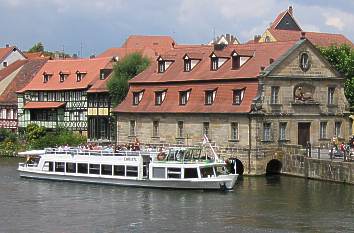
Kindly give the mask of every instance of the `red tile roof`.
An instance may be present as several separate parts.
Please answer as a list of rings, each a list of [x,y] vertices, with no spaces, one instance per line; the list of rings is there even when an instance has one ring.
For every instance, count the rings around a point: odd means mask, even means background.
[[[136,48],[111,48],[105,51],[101,54],[97,56],[98,58],[103,57],[118,57],[118,59],[122,59],[123,58],[127,55],[136,52],[141,53],[142,55],[147,57],[153,60],[158,56],[158,53],[153,50],[154,49],[148,48],[142,48],[144,49]]]
[[[271,24],[270,27],[272,29],[276,29],[276,28],[283,18],[284,16],[288,14],[293,20],[299,28],[301,30],[302,30],[298,23],[296,21],[294,17],[293,18],[292,7],[290,9],[290,6],[287,10],[280,13]],[[287,31],[291,31],[289,30],[284,30]]]
[[[28,59],[41,58],[46,57],[43,52],[24,52],[24,54]]]
[[[11,51],[16,47],[14,46],[9,46],[11,47],[0,48],[0,61],[1,61],[7,57],[10,52],[11,54]]]
[[[49,60],[39,71],[28,85],[18,92],[23,92],[31,90],[63,90],[84,89],[89,88],[98,78],[99,80],[100,70],[106,68],[112,62],[111,58],[105,57],[107,58],[81,59],[55,60]],[[81,81],[77,82],[76,71],[83,71],[87,72]],[[59,75],[60,71],[64,72],[64,71],[69,73],[68,77],[66,78],[64,82],[60,82]],[[43,73],[48,73],[53,74],[45,84],[43,81]]]
[[[323,47],[327,47],[333,45],[347,44],[350,46],[354,47],[353,43],[343,35],[339,34],[324,33],[316,32],[305,32],[305,37],[311,41],[314,45]],[[269,31],[274,37],[277,41],[284,41],[299,40],[301,36],[301,31],[282,30],[272,29],[268,29]]]
[[[228,54],[228,57],[231,58],[231,54],[233,50],[242,52],[247,51],[254,51],[254,56],[239,69],[235,70],[231,69],[232,59],[227,60],[217,71],[211,71],[210,68],[210,57],[209,57],[214,50],[213,46],[208,46],[204,45],[187,47],[188,46],[177,47],[166,54],[175,55],[176,59],[164,73],[158,73],[156,61],[146,70],[129,81],[131,84],[142,83],[155,83],[178,82],[194,81],[219,80],[227,79],[231,80],[257,77],[262,67],[266,67],[270,65],[269,61],[271,57],[274,61],[296,43],[296,41],[286,41],[288,42],[264,43],[243,44],[237,45],[228,45],[223,51],[224,54]],[[184,72],[184,65],[183,56],[190,53],[194,53],[197,52],[202,56],[202,60],[189,72]]]
[[[127,38],[127,39],[122,46],[124,48],[133,48],[138,49],[147,48],[145,47],[151,48],[155,51],[159,53],[163,52],[167,49],[172,49],[175,43],[173,39],[169,36],[150,36],[136,35],[132,35]]]
[[[59,108],[65,105],[65,102],[29,102],[25,104],[24,108],[27,109],[46,109],[55,108]]]
[[[87,92],[90,93],[97,93],[108,92],[107,84],[112,75],[112,72],[107,78],[103,80],[99,79],[97,79],[89,89]]]
[[[4,67],[1,71],[0,69],[0,81],[1,81],[7,77],[26,63],[26,60],[18,60],[16,61],[5,68]]]
[[[16,92],[24,87],[32,80],[35,75],[39,70],[47,61],[49,59],[43,58],[38,58],[40,59],[35,59],[16,61],[22,63],[22,66],[20,70],[12,81],[6,88],[2,94],[0,96],[0,104],[6,104],[17,105],[17,97]]]
[[[156,85],[152,86],[148,85],[132,85],[126,98],[120,105],[114,109],[114,112],[129,113],[246,113],[250,111],[252,101],[257,94],[258,86],[258,80],[254,79],[254,80],[235,81],[231,82],[202,83],[196,84]],[[242,103],[239,105],[233,105],[233,90],[245,88],[245,94]],[[205,105],[205,91],[215,89],[216,89],[216,96],[213,105]],[[191,91],[187,105],[179,105],[179,92],[190,89]],[[165,99],[161,105],[157,106],[155,104],[155,91],[167,90]],[[137,105],[132,105],[133,97],[133,92],[144,90],[144,93],[141,102]]]

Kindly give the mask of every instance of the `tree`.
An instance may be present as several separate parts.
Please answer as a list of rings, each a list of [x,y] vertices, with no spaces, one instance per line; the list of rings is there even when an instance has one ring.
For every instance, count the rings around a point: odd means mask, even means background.
[[[322,54],[336,70],[340,72],[345,78],[345,94],[348,101],[351,107],[354,107],[354,49],[348,45],[343,45],[339,46],[332,46],[324,48],[319,48]]]
[[[129,80],[143,71],[149,66],[150,62],[149,58],[144,57],[139,53],[133,53],[128,55],[121,60],[117,62],[113,68],[113,74],[107,85],[113,104],[116,105],[123,101],[126,96],[128,92],[129,87],[128,82]]]
[[[38,43],[33,46],[33,47],[28,50],[28,52],[44,52],[44,47],[42,43],[40,42],[38,42]]]

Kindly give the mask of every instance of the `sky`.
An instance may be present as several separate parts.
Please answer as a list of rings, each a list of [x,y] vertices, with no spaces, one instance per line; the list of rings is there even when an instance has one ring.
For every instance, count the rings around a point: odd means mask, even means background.
[[[253,38],[257,34],[262,34],[279,13],[285,10],[291,5],[296,19],[304,31],[315,31],[344,34],[349,40],[354,41],[354,0],[199,0],[0,0],[0,19],[1,23],[0,38],[0,48],[6,44],[15,45],[24,52],[38,42],[42,42],[46,50],[53,51],[64,51],[68,53],[86,57],[95,54],[99,54],[111,47],[120,47],[126,38],[130,35],[168,35],[174,38],[177,44],[205,44],[212,40],[213,36],[227,33],[235,35],[241,42],[245,42]]]

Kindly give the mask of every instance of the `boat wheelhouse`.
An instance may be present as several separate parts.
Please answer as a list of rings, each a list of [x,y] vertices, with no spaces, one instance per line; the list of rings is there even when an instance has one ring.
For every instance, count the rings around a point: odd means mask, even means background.
[[[238,176],[237,174],[226,174],[225,163],[216,157],[209,156],[202,152],[201,148],[170,148],[169,150],[157,152],[137,151],[122,151],[115,153],[104,151],[83,151],[76,149],[65,150],[51,149],[46,149],[43,154],[30,157],[26,163],[20,163],[18,169],[21,177],[66,181],[106,184],[129,186],[163,188],[194,189],[233,189]]]

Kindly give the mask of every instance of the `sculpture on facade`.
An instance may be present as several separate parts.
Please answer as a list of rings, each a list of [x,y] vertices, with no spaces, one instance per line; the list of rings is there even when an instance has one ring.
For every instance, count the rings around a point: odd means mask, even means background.
[[[313,88],[312,88],[309,86],[298,86],[295,88],[294,97],[295,101],[299,101],[304,102],[313,101]]]

